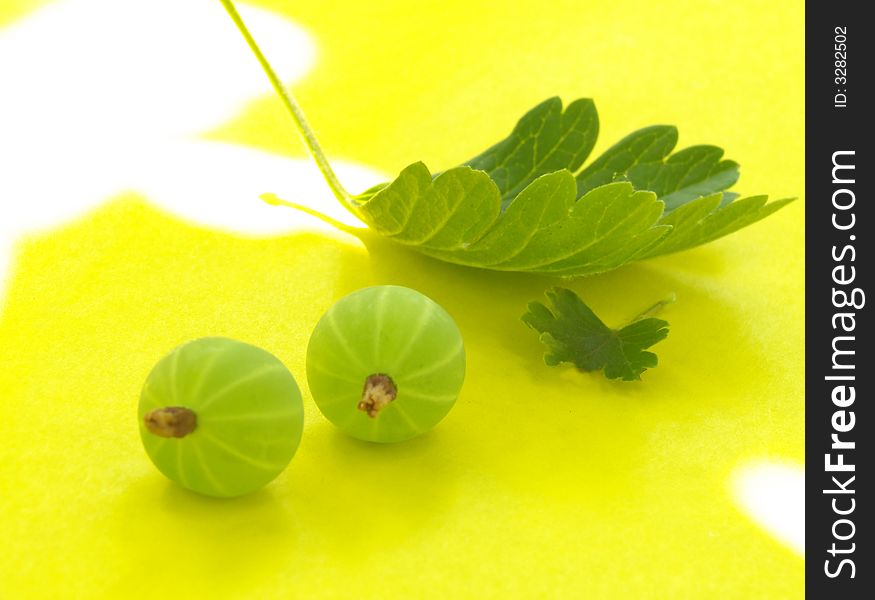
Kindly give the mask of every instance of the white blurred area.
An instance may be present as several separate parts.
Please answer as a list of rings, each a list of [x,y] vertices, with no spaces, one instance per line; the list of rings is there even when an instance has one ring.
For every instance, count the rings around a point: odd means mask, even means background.
[[[804,528],[805,496],[804,468],[800,465],[769,460],[757,460],[744,465],[736,470],[732,478],[732,492],[737,504],[754,522],[780,541],[800,555],[804,555],[805,532]]]
[[[358,223],[336,201],[310,160],[293,160],[243,147],[197,140],[197,135],[232,118],[254,97],[274,94],[264,74],[219,2],[212,0],[56,0],[0,30],[0,295],[5,282],[12,245],[20,235],[68,220],[125,190],[139,191],[156,204],[183,217],[210,226],[255,234],[279,233],[301,226],[328,227],[299,211],[266,205],[257,198],[265,192],[311,207],[349,224]],[[280,16],[240,4],[240,12],[283,80],[291,84],[315,65],[315,45],[306,32]],[[339,177],[351,191],[362,190],[386,178],[368,168],[334,160]],[[292,122],[276,135],[296,137]]]

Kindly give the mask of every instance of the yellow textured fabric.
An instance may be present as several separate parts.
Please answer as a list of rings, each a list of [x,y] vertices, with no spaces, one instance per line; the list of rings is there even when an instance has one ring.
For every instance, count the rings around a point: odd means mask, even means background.
[[[732,496],[732,473],[751,459],[803,462],[803,203],[796,201],[765,221],[705,247],[569,283],[609,324],[618,324],[673,291],[679,300],[661,314],[672,324],[669,338],[655,347],[661,364],[633,385],[543,365],[541,345],[518,317],[556,281],[541,277],[479,271],[436,262],[377,239],[305,231],[279,236],[245,237],[189,224],[152,206],[148,197],[131,193],[112,198],[74,222],[33,236],[18,244],[0,312],[0,598],[22,598],[793,598],[803,594],[803,559],[743,514]],[[315,66],[296,91],[329,154],[391,173],[420,158],[435,171],[467,158],[501,138],[528,107],[551,95],[595,98],[602,124],[597,153],[638,126],[677,123],[682,144],[717,143],[743,166],[738,192],[790,196],[803,192],[803,4],[799,2],[507,2],[258,2],[308,29],[319,48]],[[263,491],[230,502],[198,497],[171,484],[149,463],[138,438],[135,411],[141,383],[156,360],[180,342],[206,335],[229,336],[264,347],[285,361],[304,391],[306,420],[303,441],[288,470]],[[408,443],[382,447],[347,439],[320,415],[307,391],[304,360],[308,336],[323,311],[345,292],[384,282],[416,288],[442,304],[458,321],[468,350],[468,376],[457,406],[435,430]],[[277,100],[266,95],[206,138],[303,156]],[[27,2],[0,5],[0,24],[27,13]]]

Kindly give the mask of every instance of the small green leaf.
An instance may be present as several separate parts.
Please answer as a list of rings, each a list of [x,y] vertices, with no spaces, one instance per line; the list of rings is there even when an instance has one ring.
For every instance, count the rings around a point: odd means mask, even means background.
[[[652,317],[638,319],[619,329],[612,329],[606,326],[584,302],[573,291],[563,288],[552,288],[545,293],[552,306],[552,310],[540,302],[531,302],[522,319],[528,326],[540,333],[540,340],[549,348],[544,357],[546,365],[555,366],[561,363],[571,363],[583,371],[595,371],[603,369],[607,379],[638,380],[646,369],[656,367],[658,363],[657,355],[645,350],[668,336],[668,322]]]

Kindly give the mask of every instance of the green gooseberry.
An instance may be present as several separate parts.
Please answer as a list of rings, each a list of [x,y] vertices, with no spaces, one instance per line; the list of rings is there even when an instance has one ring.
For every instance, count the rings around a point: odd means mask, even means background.
[[[235,340],[218,337],[208,337],[191,341],[176,348],[158,362],[148,376],[142,389],[138,410],[139,429],[144,448],[154,464],[165,476],[189,490],[214,497],[233,497],[253,492],[273,480],[285,469],[299,445],[303,428],[303,409],[300,391],[292,375],[279,359],[263,349]]]
[[[307,350],[307,375],[310,391],[320,411],[341,430],[358,439],[376,442],[396,442],[414,437],[432,428],[445,417],[454,404],[461,389],[465,373],[465,353],[461,333],[451,316],[439,304],[417,291],[402,286],[385,285],[360,289],[338,300],[322,317],[312,333]]]

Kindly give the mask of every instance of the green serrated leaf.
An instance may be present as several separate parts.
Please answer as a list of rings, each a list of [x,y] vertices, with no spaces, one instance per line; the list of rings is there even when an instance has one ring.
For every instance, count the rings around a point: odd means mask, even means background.
[[[424,165],[418,163],[406,169],[397,180],[361,207],[362,218],[378,232],[431,256],[459,264],[502,270],[575,275],[583,275],[612,269],[626,262],[633,256],[649,248],[671,229],[657,224],[663,213],[663,205],[652,192],[634,190],[631,184],[622,181],[597,188],[576,201],[574,176],[566,169],[540,177],[518,195],[504,213],[499,212],[498,189],[484,172],[462,167],[447,170],[432,181]]]
[[[736,200],[737,195],[725,191],[738,179],[738,164],[722,159],[723,151],[715,146],[693,146],[671,154],[677,143],[677,129],[666,125],[651,126],[628,135],[574,176],[591,151],[598,133],[598,118],[592,100],[578,99],[563,109],[560,99],[553,97],[528,111],[507,138],[465,164],[433,176],[421,162],[405,168],[393,183],[376,186],[354,199],[358,215],[375,231],[427,254],[449,262],[488,269],[531,272],[571,277],[607,271],[636,260],[682,250],[711,241],[768,216],[790,200],[767,203],[763,196]]]
[[[433,176],[422,162],[408,166],[393,183],[377,185],[354,197],[343,188],[293,95],[280,88],[278,76],[266,60],[231,2],[222,2],[274,86],[333,193],[341,204],[379,233],[443,260],[479,267],[573,276],[613,269],[632,260],[667,253],[710,241],[769,215],[788,201],[767,204],[758,197],[734,202],[736,196],[725,192],[738,178],[738,164],[722,158],[723,150],[713,146],[694,146],[670,155],[677,142],[677,129],[663,125],[644,128],[625,137],[576,175],[596,143],[600,121],[591,99],[576,99],[564,109],[559,97],[550,98],[528,111],[518,122],[509,136],[463,165]],[[696,202],[720,193],[717,207],[710,199]],[[672,214],[690,204],[691,209]]]
[[[638,380],[645,370],[657,366],[658,360],[655,354],[645,350],[668,336],[668,322],[652,317],[639,319],[619,329],[612,329],[605,325],[585,303],[573,291],[563,288],[553,288],[545,293],[552,306],[552,310],[540,302],[531,302],[522,319],[528,326],[539,332],[541,341],[547,346],[548,350],[544,357],[546,364],[553,366],[563,363],[570,363],[584,371],[603,370],[607,379]]]

